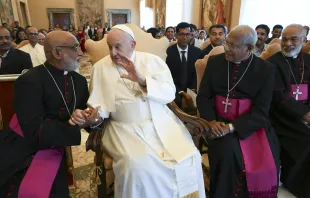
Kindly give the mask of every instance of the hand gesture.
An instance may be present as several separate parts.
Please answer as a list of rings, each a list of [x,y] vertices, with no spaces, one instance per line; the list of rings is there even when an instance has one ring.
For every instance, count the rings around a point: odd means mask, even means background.
[[[125,78],[132,81],[132,82],[136,82],[141,85],[144,86],[146,84],[145,79],[145,78],[136,68],[132,61],[125,56],[119,53],[118,55],[119,55],[121,59],[117,64],[118,64],[124,68],[127,72],[129,74],[123,74],[119,77],[124,78]]]
[[[93,125],[100,120],[100,117],[98,112],[100,108],[100,106],[99,106],[95,108],[93,107],[89,104],[87,104],[88,107],[89,108],[85,110],[85,113],[89,114],[88,115],[86,118],[86,120],[87,126],[92,125]]]

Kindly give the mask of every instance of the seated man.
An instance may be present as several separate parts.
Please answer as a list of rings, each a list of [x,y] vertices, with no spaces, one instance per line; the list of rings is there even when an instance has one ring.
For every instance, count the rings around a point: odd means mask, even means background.
[[[15,198],[19,197],[30,198],[38,197],[61,198],[69,198],[68,179],[68,171],[66,161],[66,154],[64,148],[66,146],[80,145],[81,141],[81,135],[80,128],[92,123],[88,121],[78,126],[73,126],[71,115],[76,108],[86,108],[86,103],[89,95],[86,78],[73,71],[79,66],[79,61],[83,54],[79,47],[79,43],[73,35],[67,32],[61,31],[55,31],[48,34],[45,40],[45,52],[47,60],[44,64],[30,70],[18,78],[15,83],[13,104],[16,115],[12,118],[9,130],[0,133],[0,155],[3,159],[0,164],[0,198],[6,197]],[[89,120],[96,115],[96,111],[94,111]]]
[[[215,24],[217,25],[212,25],[209,29],[209,38],[211,43],[210,43],[206,48],[202,49],[201,59],[204,58],[205,55],[208,55],[213,48],[219,46],[223,46],[224,40],[225,42],[227,32],[225,26],[220,24]]]
[[[284,26],[279,25],[275,25],[273,28],[272,33],[272,37],[268,38],[265,43],[268,44],[275,38],[280,38],[282,33],[283,27]]]
[[[218,55],[209,58],[205,72],[201,82],[197,98],[197,106],[201,116],[208,121],[213,131],[210,135],[209,140],[210,184],[210,198],[225,198],[238,197],[242,198],[255,197],[260,197],[277,198],[277,183],[278,148],[275,134],[272,129],[268,120],[269,107],[271,103],[275,72],[274,66],[268,62],[257,57],[251,53],[257,40],[257,34],[251,27],[240,25],[231,30],[224,46],[225,53]]]
[[[46,61],[46,59],[44,51],[44,47],[38,43],[38,36],[39,34],[37,29],[33,27],[29,27],[27,31],[27,37],[30,43],[20,48],[20,50],[25,52],[29,54],[31,57],[32,63],[34,67],[35,67],[42,64]]]
[[[158,198],[175,197],[181,198],[186,197],[200,198],[205,197],[201,160],[201,156],[195,146],[189,133],[185,127],[165,104],[172,102],[175,96],[175,87],[168,67],[160,58],[154,55],[135,51],[136,44],[134,35],[130,28],[124,25],[117,25],[112,28],[107,37],[107,41],[110,51],[110,56],[105,57],[94,65],[90,88],[91,93],[88,103],[94,106],[100,105],[99,113],[102,119],[110,118],[106,126],[102,140],[104,148],[113,159],[113,170],[115,174],[115,198],[143,198],[154,197]],[[79,117],[73,120],[84,119]]]
[[[255,29],[255,30],[257,33],[257,38],[258,38],[253,50],[252,53],[256,55],[256,56],[260,56],[266,49],[267,48],[267,44],[265,44],[266,39],[268,38],[268,33],[269,35],[270,30],[268,26],[264,24],[259,24]]]
[[[279,137],[281,148],[281,181],[287,189],[298,197],[310,197],[310,131],[309,126],[310,120],[309,101],[309,97],[310,71],[308,66],[310,65],[310,55],[301,51],[303,45],[306,39],[302,25],[293,24],[286,27],[283,32],[281,46],[282,50],[268,59],[272,63],[276,65],[277,69],[277,79],[274,94],[274,104],[271,109],[270,114],[271,121],[274,128]]]
[[[9,74],[20,74],[24,71],[33,68],[32,64],[31,59],[29,54],[17,49],[12,48],[12,38],[10,32],[4,27],[0,26],[0,75]]]
[[[183,22],[178,24],[176,28],[176,33],[177,43],[169,47],[166,52],[167,54],[166,63],[168,66],[172,75],[176,89],[176,98],[175,100],[178,106],[182,108],[182,92],[187,92],[187,89],[197,89],[197,80],[195,67],[195,63],[200,56],[201,50],[193,45],[189,45],[189,41],[191,37],[191,31],[190,24]]]

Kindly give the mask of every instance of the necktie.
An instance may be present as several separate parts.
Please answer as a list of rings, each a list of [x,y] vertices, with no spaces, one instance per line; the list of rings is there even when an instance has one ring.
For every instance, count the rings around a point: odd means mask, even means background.
[[[187,87],[187,61],[185,55],[186,51],[181,51],[182,55],[181,66],[181,88],[184,90],[182,91],[186,91]]]
[[[0,69],[4,64],[4,58],[6,57],[1,56],[1,60]]]

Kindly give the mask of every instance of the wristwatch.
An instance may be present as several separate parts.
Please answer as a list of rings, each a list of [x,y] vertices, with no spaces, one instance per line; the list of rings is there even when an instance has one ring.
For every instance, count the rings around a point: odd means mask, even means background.
[[[234,130],[234,126],[230,123],[228,124],[229,128],[229,132],[232,133],[233,133],[235,129]]]

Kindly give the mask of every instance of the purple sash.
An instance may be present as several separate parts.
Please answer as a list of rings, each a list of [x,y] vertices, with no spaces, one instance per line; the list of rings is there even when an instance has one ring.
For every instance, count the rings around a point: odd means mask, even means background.
[[[250,198],[277,198],[276,190],[277,192],[277,172],[274,160],[266,134],[263,127],[244,140],[239,140],[240,145],[243,156],[245,168],[246,180]],[[226,98],[218,95],[217,94],[215,103],[217,115],[225,119],[234,120],[240,116],[250,111],[252,106],[252,102],[248,99],[229,99],[227,109],[227,113],[224,112],[225,108]]]
[[[18,194],[18,198],[49,198],[50,192],[52,186],[60,165],[64,152],[64,148],[53,148],[51,149],[39,150],[35,155],[32,162],[25,175],[21,183]],[[23,133],[20,127],[16,114],[14,114],[10,122],[10,128],[16,133],[23,137],[24,137]]]
[[[308,84],[300,84],[299,87],[298,85],[299,89],[297,89],[297,86],[294,84],[289,85],[291,86],[290,96],[296,99],[297,100],[308,100]]]

